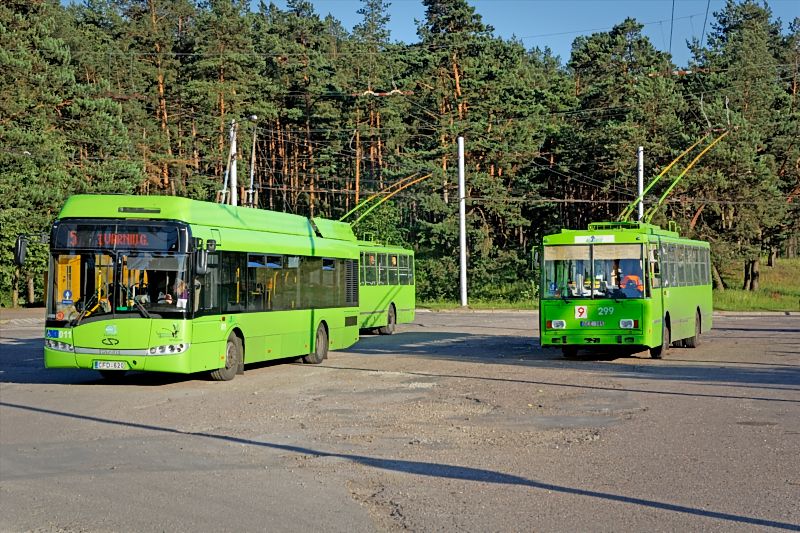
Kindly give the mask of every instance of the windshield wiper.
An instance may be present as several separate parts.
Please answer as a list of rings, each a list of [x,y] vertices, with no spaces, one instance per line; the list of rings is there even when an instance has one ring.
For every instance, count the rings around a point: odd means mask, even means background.
[[[150,314],[144,307],[141,302],[130,296],[130,290],[128,286],[122,283],[122,288],[124,289],[125,293],[127,299],[133,302],[134,305],[140,313],[144,318],[151,318]]]
[[[100,292],[96,290],[85,303],[83,309],[79,315],[74,321],[72,325],[77,326],[86,315],[91,312],[92,305],[97,301],[99,293]]]

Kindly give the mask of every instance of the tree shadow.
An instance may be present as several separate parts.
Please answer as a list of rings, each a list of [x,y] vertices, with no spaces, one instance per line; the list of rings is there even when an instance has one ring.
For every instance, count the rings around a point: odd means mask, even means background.
[[[308,456],[340,458],[366,467],[412,475],[502,485],[518,486],[639,506],[645,508],[680,513],[734,523],[796,531],[800,531],[800,525],[757,517],[715,511],[654,500],[538,481],[520,476],[482,468],[428,462],[375,457],[350,453],[328,452],[307,447],[254,440],[214,433],[182,431],[174,428],[116,420],[5,402],[0,402],[0,406],[44,414],[189,437],[217,440],[243,445],[272,449]]]

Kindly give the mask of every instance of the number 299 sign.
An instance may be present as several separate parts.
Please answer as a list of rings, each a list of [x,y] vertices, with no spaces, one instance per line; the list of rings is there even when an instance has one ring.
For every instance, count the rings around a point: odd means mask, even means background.
[[[586,306],[575,306],[575,317],[576,319],[580,319],[587,318],[587,314],[588,310]]]

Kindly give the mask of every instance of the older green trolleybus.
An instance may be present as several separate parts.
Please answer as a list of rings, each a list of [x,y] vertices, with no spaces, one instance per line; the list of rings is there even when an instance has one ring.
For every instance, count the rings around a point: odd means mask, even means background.
[[[329,349],[342,349],[357,342],[359,326],[358,275],[359,247],[348,223],[172,197],[108,195],[77,195],[68,199],[51,230],[44,360],[47,368],[82,368],[99,370],[106,377],[117,376],[128,370],[185,373],[208,371],[215,380],[229,380],[244,370],[244,364],[280,358],[301,357],[308,363],[321,363]]]
[[[681,238],[677,232],[664,230],[657,226],[641,222],[603,222],[590,224],[587,230],[566,230],[544,237],[541,259],[540,312],[540,340],[543,347],[560,347],[565,357],[573,357],[582,348],[609,349],[632,353],[648,349],[652,358],[662,358],[670,344],[697,347],[701,335],[712,328],[712,291],[710,275],[710,248],[709,243]]]
[[[365,330],[377,330],[379,334],[390,335],[394,333],[396,324],[412,322],[415,316],[415,276],[413,251],[398,246],[387,246],[367,241],[357,241],[360,253],[359,303],[360,312],[359,327]]]

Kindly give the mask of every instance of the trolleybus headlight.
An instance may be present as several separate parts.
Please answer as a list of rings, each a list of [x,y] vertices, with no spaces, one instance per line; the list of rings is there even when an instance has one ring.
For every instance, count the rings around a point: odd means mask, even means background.
[[[566,321],[564,320],[553,320],[551,321],[547,321],[547,326],[548,328],[557,329],[565,329],[566,327]]]
[[[51,340],[47,339],[49,340],[45,340],[45,346],[48,348],[59,351],[70,352],[74,352],[74,347],[67,343],[61,341]]]
[[[187,351],[189,347],[189,343],[181,343],[177,344],[164,345],[152,347],[148,349],[148,355],[163,355],[168,354],[170,355],[183,353]]]
[[[621,319],[619,325],[620,329],[637,329],[639,325],[638,320],[630,319]]]

